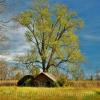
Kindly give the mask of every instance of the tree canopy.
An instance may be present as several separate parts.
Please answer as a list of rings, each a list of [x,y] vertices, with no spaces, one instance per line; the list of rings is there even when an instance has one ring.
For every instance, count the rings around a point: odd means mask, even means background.
[[[67,6],[63,4],[56,4],[53,8],[47,0],[43,0],[40,2],[38,2],[42,0],[35,0],[36,1],[35,6],[31,9],[24,12],[15,17],[15,20],[19,22],[22,26],[26,27],[27,30],[25,34],[26,36],[27,41],[29,42],[32,48],[30,54],[28,54],[28,57],[24,56],[23,64],[27,64],[28,65],[32,64],[41,67],[43,70],[43,72],[47,72],[48,71],[50,67],[61,67],[62,63],[63,64],[67,66],[68,63],[72,63],[74,64],[82,62],[84,58],[80,50],[79,41],[78,37],[75,32],[76,32],[76,30],[81,28],[83,26],[83,22],[78,16],[75,12],[69,10]],[[51,9],[52,8],[54,9]]]

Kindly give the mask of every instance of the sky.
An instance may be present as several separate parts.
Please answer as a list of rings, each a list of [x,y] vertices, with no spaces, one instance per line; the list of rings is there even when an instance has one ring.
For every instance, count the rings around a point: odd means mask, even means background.
[[[100,6],[100,1],[98,0],[49,0],[51,5],[55,3],[62,3],[68,6],[70,10],[75,11],[76,11],[79,17],[83,19],[85,25],[84,25],[83,29],[79,30],[78,30],[76,34],[78,35],[80,42],[81,51],[85,56],[86,61],[85,62],[82,66],[85,71],[85,73],[90,74],[92,74],[96,72],[96,70],[100,70],[100,12],[99,14]],[[3,52],[0,54],[0,58],[2,58],[8,61],[12,61],[12,58],[16,55],[23,55],[25,51],[27,51],[28,48],[29,50],[29,46],[26,42],[24,34],[25,30],[20,26],[18,24],[11,21],[9,21],[4,27],[2,24],[1,20],[3,21],[7,21],[11,19],[12,17],[17,15],[19,13],[28,9],[32,3],[32,0],[5,0],[4,5],[5,5],[4,10],[4,12],[0,13],[0,26],[1,27],[3,27],[2,29],[0,28],[0,31],[2,34],[6,34],[9,38],[9,40],[6,45],[1,45],[0,48],[0,52]],[[5,28],[6,26],[6,30]],[[3,0],[0,0],[1,1]]]

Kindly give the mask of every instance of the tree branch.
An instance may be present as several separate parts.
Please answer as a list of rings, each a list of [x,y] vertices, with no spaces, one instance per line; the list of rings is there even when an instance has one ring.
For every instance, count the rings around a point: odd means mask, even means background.
[[[75,49],[73,49],[69,54],[67,58],[68,59],[61,60],[56,66],[56,67],[65,62],[75,63],[70,61],[69,60],[69,59],[71,55]]]
[[[34,61],[26,62],[22,62],[22,64],[28,64],[39,63],[41,64],[42,62],[38,60]]]
[[[28,25],[27,27],[33,35],[34,38],[36,42],[36,46],[40,55],[41,55],[41,51],[39,45],[38,39],[36,37],[34,33],[34,29],[32,30]],[[34,28],[34,27],[33,26],[33,28]]]
[[[45,35],[46,34],[42,33],[43,37],[42,35],[42,45],[41,54],[42,52],[41,57],[42,61],[43,71],[45,71],[46,58],[45,57]]]

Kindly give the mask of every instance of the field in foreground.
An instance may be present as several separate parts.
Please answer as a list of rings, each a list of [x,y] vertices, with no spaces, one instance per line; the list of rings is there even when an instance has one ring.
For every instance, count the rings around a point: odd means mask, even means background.
[[[93,88],[89,89],[85,88],[78,89],[74,88],[63,88],[65,87],[61,88],[40,88],[24,87],[2,87],[4,86],[0,87],[0,100],[100,100],[100,88]]]

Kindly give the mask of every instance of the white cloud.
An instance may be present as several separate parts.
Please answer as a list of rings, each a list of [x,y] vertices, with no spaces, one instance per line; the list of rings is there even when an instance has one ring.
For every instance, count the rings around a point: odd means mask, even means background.
[[[12,61],[13,57],[9,55],[0,55],[0,60],[11,61]]]
[[[100,42],[100,37],[98,36],[96,36],[88,34],[86,35],[84,35],[83,38],[88,40],[92,42]]]
[[[0,55],[0,60],[3,60],[9,62],[11,61],[12,62],[17,55],[20,56],[26,54],[23,52],[15,52],[17,53],[13,53],[6,55]]]
[[[28,43],[26,41],[24,33],[26,32],[26,28],[23,27],[17,23],[16,23],[12,21],[11,21],[7,24],[6,31],[5,29],[3,30],[2,31],[3,34],[7,35],[7,36],[9,39],[7,45],[9,44],[8,50],[6,47],[6,49],[2,47],[1,50],[2,53],[2,50],[6,50],[7,54],[6,53],[1,55],[0,54],[0,59],[2,59],[6,61],[13,61],[13,58],[17,55],[23,55],[27,52],[26,51],[30,49],[30,47]]]

